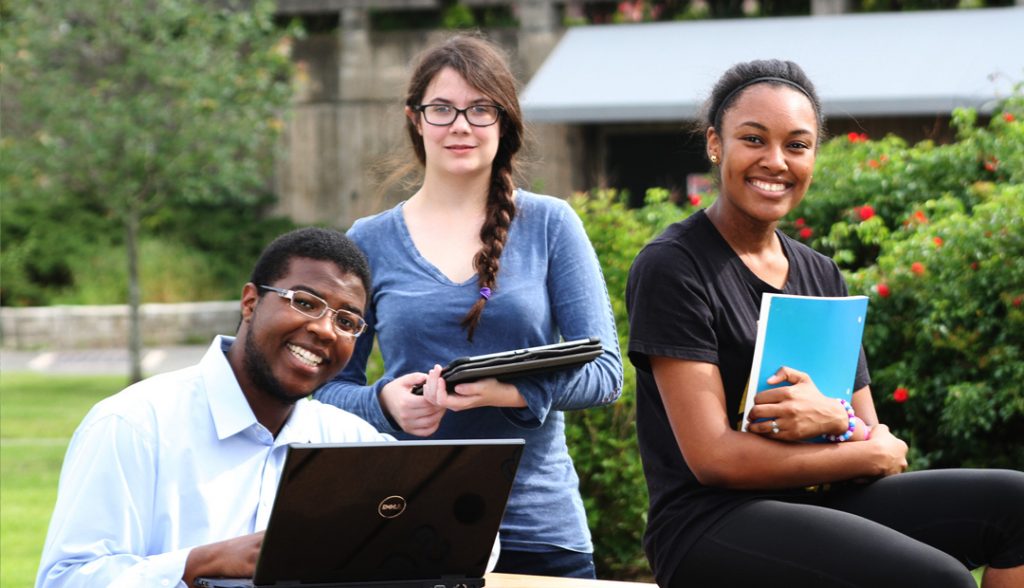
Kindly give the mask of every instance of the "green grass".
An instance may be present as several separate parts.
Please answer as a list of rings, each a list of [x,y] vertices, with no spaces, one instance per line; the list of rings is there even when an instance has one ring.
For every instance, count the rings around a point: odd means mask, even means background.
[[[56,495],[60,469],[68,441],[76,426],[96,401],[118,391],[126,385],[124,376],[54,376],[5,372],[0,378],[0,562],[0,588],[32,586]]]

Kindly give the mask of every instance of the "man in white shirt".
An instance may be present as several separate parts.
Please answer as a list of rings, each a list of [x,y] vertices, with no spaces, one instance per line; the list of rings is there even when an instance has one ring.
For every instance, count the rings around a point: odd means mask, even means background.
[[[344,368],[353,351],[355,340],[365,327],[362,317],[371,285],[366,259],[354,244],[337,231],[309,227],[282,235],[264,250],[241,294],[241,321],[235,338],[218,336],[198,365],[144,380],[98,403],[83,420],[72,438],[62,469],[58,496],[38,572],[36,587],[118,586],[190,586],[196,576],[248,577],[252,576],[289,442],[342,442],[392,440],[358,417],[306,397]]]

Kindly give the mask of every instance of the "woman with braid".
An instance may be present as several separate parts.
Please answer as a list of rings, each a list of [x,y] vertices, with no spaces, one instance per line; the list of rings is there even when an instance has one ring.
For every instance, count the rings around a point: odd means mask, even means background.
[[[566,446],[563,412],[611,403],[621,394],[622,368],[611,306],[596,255],[575,212],[562,200],[515,189],[513,182],[524,131],[514,76],[501,52],[485,39],[459,35],[425,52],[414,69],[406,97],[406,127],[417,159],[423,170],[422,185],[410,198],[391,209],[356,222],[347,234],[367,253],[373,272],[372,297],[365,316],[368,326],[344,372],[315,396],[363,417],[383,431],[405,438],[524,438],[526,446],[500,531],[501,554],[495,571],[554,576],[594,577],[593,550],[576,474]],[[601,338],[605,353],[583,367],[505,380],[487,379],[446,388],[440,366],[456,358],[590,337]],[[386,370],[379,381],[368,384],[365,370],[375,334]],[[411,393],[416,385],[423,385],[423,395]]]

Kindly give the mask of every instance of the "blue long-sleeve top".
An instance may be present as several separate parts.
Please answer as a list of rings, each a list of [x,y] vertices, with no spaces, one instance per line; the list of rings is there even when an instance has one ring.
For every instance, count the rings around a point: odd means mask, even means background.
[[[361,416],[382,431],[409,439],[385,415],[377,397],[383,385],[409,372],[426,372],[436,364],[444,365],[456,358],[597,336],[601,338],[604,354],[582,367],[511,379],[528,405],[517,409],[486,407],[445,414],[433,438],[523,438],[527,442],[501,528],[502,548],[536,552],[559,548],[588,553],[593,551],[576,475],[566,444],[563,412],[615,402],[621,392],[623,372],[612,309],[597,257],[577,215],[565,201],[520,190],[516,195],[517,209],[501,259],[496,287],[484,310],[471,344],[459,322],[480,295],[476,277],[456,284],[418,253],[404,220],[401,205],[356,222],[347,233],[368,256],[372,271],[372,298],[366,313],[368,330],[359,338],[352,359],[342,374],[315,393],[316,398]],[[372,385],[367,384],[366,367],[375,335],[386,367],[383,377]]]

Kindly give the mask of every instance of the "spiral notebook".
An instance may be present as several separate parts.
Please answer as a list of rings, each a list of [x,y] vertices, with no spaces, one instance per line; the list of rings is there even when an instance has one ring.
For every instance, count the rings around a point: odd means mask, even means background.
[[[741,403],[742,417],[739,423],[741,430],[747,430],[747,417],[754,404],[755,394],[788,383],[769,385],[766,380],[781,367],[785,366],[807,373],[821,393],[830,397],[851,401],[867,312],[868,298],[864,296],[818,297],[765,293],[762,299],[751,372],[747,390]]]
[[[456,384],[494,377],[499,379],[577,367],[593,360],[603,353],[600,340],[597,336],[588,338],[476,356],[462,357],[452,361],[442,369],[441,375],[449,389]],[[413,394],[422,394],[422,385],[417,385],[412,390]]]

